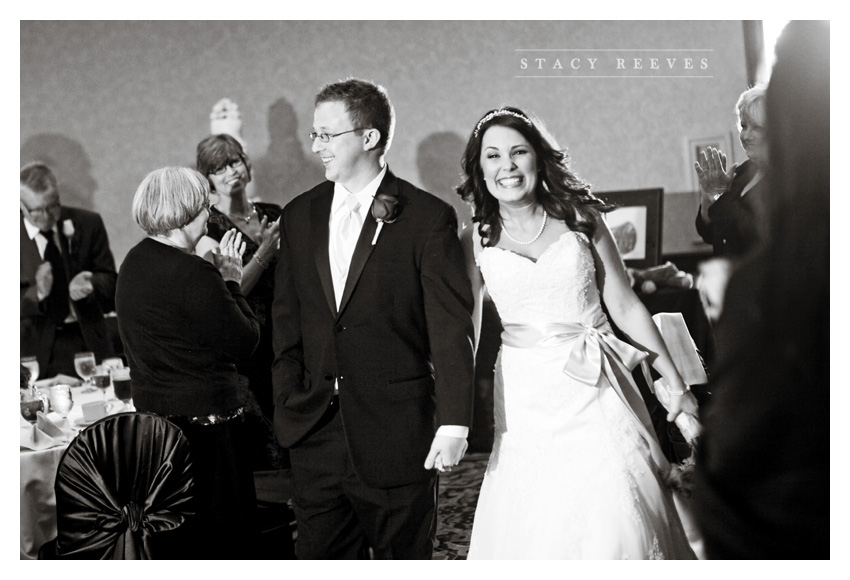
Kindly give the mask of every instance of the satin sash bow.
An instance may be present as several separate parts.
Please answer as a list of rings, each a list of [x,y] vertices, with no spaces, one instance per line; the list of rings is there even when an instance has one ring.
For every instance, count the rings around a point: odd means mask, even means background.
[[[596,319],[593,324],[579,323],[564,323],[535,325],[505,324],[502,339],[503,344],[513,347],[524,348],[536,346],[551,347],[571,344],[568,358],[563,370],[566,375],[583,384],[593,387],[597,385],[603,371],[603,354],[611,364],[621,366],[630,371],[647,357],[646,353],[617,338],[605,319]]]
[[[568,323],[533,325],[505,324],[502,339],[503,345],[520,348],[547,347],[572,344],[563,372],[571,378],[594,388],[599,383],[600,375],[604,373],[608,375],[611,386],[632,414],[636,426],[649,447],[650,453],[662,476],[670,471],[670,466],[658,442],[647,407],[630,372],[649,355],[615,337],[604,315],[599,315],[591,324],[581,323]]]

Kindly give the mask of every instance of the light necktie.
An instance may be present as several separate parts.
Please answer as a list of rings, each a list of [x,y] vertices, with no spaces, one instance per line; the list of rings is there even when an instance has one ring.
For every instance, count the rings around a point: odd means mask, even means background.
[[[359,212],[360,204],[355,195],[349,194],[344,200],[344,212],[340,219],[334,239],[335,249],[335,263],[336,273],[343,287],[346,279],[354,249],[361,230],[363,221]]]
[[[53,281],[50,293],[46,299],[47,316],[57,324],[61,324],[70,313],[68,283],[63,260],[59,249],[54,240],[53,230],[41,231],[47,242],[44,253],[44,261],[51,263]]]

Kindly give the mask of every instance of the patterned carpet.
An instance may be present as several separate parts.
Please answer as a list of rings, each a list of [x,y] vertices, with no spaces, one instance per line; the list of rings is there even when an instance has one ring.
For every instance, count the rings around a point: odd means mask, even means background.
[[[440,475],[439,485],[437,543],[432,560],[466,560],[472,528],[472,523],[479,492],[490,453],[468,453],[460,463],[450,472]]]
[[[432,560],[466,560],[477,498],[489,457],[488,453],[467,453],[463,460],[452,471],[440,475],[439,484],[437,541]],[[294,559],[291,542],[297,540],[297,531],[293,515],[287,504],[289,497],[289,470],[255,472],[255,482],[259,501],[260,535],[258,550],[260,558],[277,559]]]

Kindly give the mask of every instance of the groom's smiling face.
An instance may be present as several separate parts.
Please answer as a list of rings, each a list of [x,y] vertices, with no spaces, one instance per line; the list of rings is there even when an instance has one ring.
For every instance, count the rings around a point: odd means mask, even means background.
[[[355,184],[361,181],[362,176],[368,174],[370,169],[370,156],[364,146],[364,136],[357,131],[351,131],[356,128],[352,121],[344,103],[340,101],[326,101],[318,104],[314,112],[313,132],[337,135],[325,143],[317,138],[313,141],[312,151],[319,156],[325,169],[325,175],[328,180],[342,184],[350,191],[358,191],[350,189],[349,184]]]

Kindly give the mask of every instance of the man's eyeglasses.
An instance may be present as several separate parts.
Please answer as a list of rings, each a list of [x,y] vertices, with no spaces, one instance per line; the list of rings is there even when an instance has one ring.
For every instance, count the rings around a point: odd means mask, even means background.
[[[243,159],[234,159],[229,161],[223,166],[210,174],[218,176],[224,175],[228,167],[229,167],[235,170],[240,168],[245,165]]]
[[[60,202],[54,202],[42,208],[30,208],[22,203],[22,205],[30,215],[37,216],[45,216],[55,211],[60,208]]]
[[[312,132],[308,134],[311,141],[319,140],[320,142],[327,143],[333,138],[344,134],[366,129],[367,128],[357,128],[335,134],[321,133]]]

